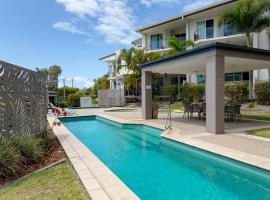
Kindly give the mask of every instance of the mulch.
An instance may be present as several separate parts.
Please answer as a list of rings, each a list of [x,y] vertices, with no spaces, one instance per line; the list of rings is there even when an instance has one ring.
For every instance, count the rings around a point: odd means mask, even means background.
[[[50,137],[49,149],[48,154],[47,154],[36,163],[27,165],[25,169],[22,171],[20,175],[14,178],[6,179],[0,179],[0,186],[16,180],[33,172],[37,170],[47,166],[60,160],[67,158],[67,156],[63,148],[54,134],[53,134],[51,129],[49,129],[49,139]]]

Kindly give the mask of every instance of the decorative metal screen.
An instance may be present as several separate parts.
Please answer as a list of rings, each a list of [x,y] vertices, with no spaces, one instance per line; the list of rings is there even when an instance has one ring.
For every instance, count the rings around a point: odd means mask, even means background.
[[[0,62],[0,136],[9,137],[14,134],[27,134],[25,135],[34,134],[43,134],[47,129],[47,96],[46,79],[42,76],[36,72],[20,67],[1,61]]]

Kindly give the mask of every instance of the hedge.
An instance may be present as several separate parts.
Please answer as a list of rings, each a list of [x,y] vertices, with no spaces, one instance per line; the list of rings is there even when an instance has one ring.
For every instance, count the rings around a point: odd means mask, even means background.
[[[225,96],[229,98],[229,103],[241,103],[245,102],[248,98],[248,84],[241,82],[229,82],[231,83],[226,83],[224,89]]]
[[[255,91],[256,99],[259,104],[270,105],[270,81],[265,82],[257,83],[255,85]]]

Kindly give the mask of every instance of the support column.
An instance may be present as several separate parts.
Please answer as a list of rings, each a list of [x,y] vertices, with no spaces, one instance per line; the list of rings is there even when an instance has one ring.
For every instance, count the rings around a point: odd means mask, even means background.
[[[216,55],[209,57],[206,64],[206,126],[207,132],[209,132],[215,134],[220,134],[224,133],[224,56],[223,56]]]
[[[152,119],[152,73],[147,71],[142,71],[142,87],[141,85],[142,93],[142,118],[145,119]]]

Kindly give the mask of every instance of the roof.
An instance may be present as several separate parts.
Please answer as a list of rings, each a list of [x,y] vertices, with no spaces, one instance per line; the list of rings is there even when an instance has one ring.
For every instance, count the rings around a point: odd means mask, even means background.
[[[192,15],[212,9],[218,7],[228,4],[238,1],[239,0],[224,0],[219,2],[211,4],[195,10],[183,13],[179,15],[169,18],[165,20],[142,27],[135,30],[136,32],[140,32],[154,27],[158,26],[174,21],[181,19],[183,19]]]
[[[139,38],[135,40],[130,43],[133,44],[133,45],[139,42],[142,42],[142,38]]]
[[[99,58],[99,60],[102,60],[112,56],[115,56],[116,54],[117,53],[114,53],[107,55],[103,57]]]
[[[199,47],[189,50],[179,53],[175,55],[170,56],[153,61],[145,63],[140,65],[141,68],[146,68],[152,66],[156,64],[164,63],[168,61],[171,61],[177,59],[202,53],[213,50],[218,50],[216,49],[234,51],[247,53],[251,53],[257,55],[266,56],[270,56],[270,50],[266,50],[262,49],[248,47],[242,46],[215,42],[217,43],[213,43],[203,46]]]

